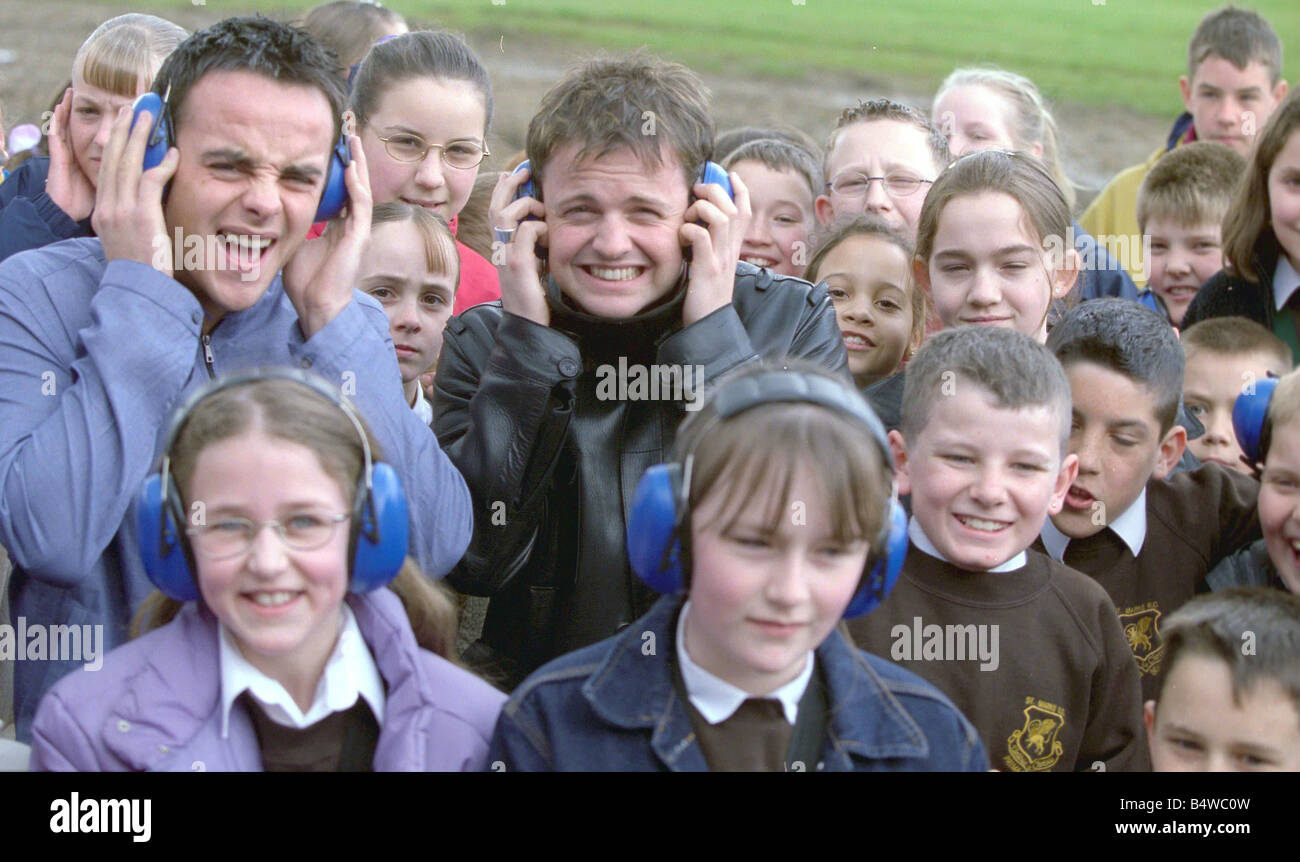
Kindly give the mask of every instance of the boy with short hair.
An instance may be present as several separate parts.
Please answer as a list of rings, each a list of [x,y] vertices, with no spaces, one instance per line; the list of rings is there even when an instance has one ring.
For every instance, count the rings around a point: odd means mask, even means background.
[[[1066,448],[1070,424],[1070,390],[1061,366],[1042,345],[1010,329],[974,326],[941,331],[908,363],[900,429],[890,432],[900,494],[911,493],[910,546],[900,580],[882,607],[864,620],[850,622],[850,631],[863,649],[892,659],[942,689],[979,730],[995,768],[1014,771],[1143,770],[1149,765],[1142,735],[1138,676],[1110,599],[1092,580],[1029,548],[1049,514],[1059,510],[1078,466]]]
[[[1154,771],[1300,771],[1300,597],[1271,589],[1235,588],[1194,599],[1167,620],[1165,640],[1168,655],[1157,699],[1146,702],[1144,712]]]
[[[1255,506],[1258,482],[1214,463],[1170,476],[1186,445],[1186,430],[1175,421],[1183,381],[1184,355],[1174,331],[1156,313],[1120,299],[1097,299],[1074,308],[1048,336],[1047,344],[1066,369],[1074,406],[1069,450],[1078,460],[1078,475],[1064,496],[1064,505],[1042,528],[1041,543],[1050,556],[1094,578],[1115,602],[1126,639],[1142,675],[1144,696],[1153,697],[1162,653],[1161,619],[1191,599],[1209,570],[1238,547],[1260,536]]]
[[[1245,463],[1233,429],[1232,413],[1238,394],[1269,376],[1280,377],[1291,370],[1292,365],[1289,347],[1271,332],[1256,322],[1241,317],[1224,317],[1204,320],[1188,328],[1179,338],[1186,357],[1183,397],[1187,410],[1205,426],[1207,432],[1197,439],[1188,441],[1188,447],[1202,463],[1217,463],[1248,475],[1254,471]]]
[[[1223,267],[1222,226],[1238,182],[1245,169],[1245,158],[1224,145],[1199,141],[1180,148],[1160,161],[1145,178],[1138,193],[1137,218],[1145,242],[1149,241],[1149,288],[1139,296],[1139,301],[1164,315],[1173,326],[1181,327],[1186,312],[1201,286]]]
[[[878,216],[914,241],[921,208],[931,184],[952,160],[945,136],[924,114],[909,106],[886,99],[875,99],[844,110],[828,139],[823,163],[824,191],[816,199],[816,218],[824,226],[838,218],[866,213]]]
[[[749,191],[753,216],[741,247],[740,260],[782,275],[801,277],[809,258],[808,239],[814,223],[813,207],[823,183],[821,168],[813,154],[792,143],[770,138],[750,141],[733,150],[722,162],[723,167],[736,172]]]
[[[1136,236],[1141,232],[1136,217],[1137,192],[1145,177],[1163,156],[1182,144],[1197,140],[1222,142],[1245,157],[1251,151],[1257,131],[1262,131],[1270,115],[1287,93],[1287,83],[1282,77],[1282,45],[1268,22],[1254,12],[1229,6],[1208,14],[1199,24],[1190,41],[1188,51],[1188,74],[1179,78],[1179,88],[1186,110],[1175,122],[1165,145],[1154,152],[1145,162],[1122,171],[1099,194],[1078,221],[1093,237]],[[1143,261],[1134,253],[1128,263],[1130,274],[1140,287],[1144,284]]]

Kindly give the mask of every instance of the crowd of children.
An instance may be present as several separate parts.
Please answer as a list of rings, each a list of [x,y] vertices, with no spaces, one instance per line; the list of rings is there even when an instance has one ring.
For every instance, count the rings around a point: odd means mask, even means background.
[[[418,29],[372,3],[327,2],[295,25],[232,17],[192,35],[154,15],[122,14],[88,36],[38,149],[9,154],[0,194],[0,541],[12,562],[0,585],[0,767],[48,770],[390,770],[1095,771],[1300,769],[1300,274],[1300,96],[1283,79],[1281,40],[1257,13],[1231,7],[1208,12],[1192,36],[1180,92],[1186,112],[1151,159],[1118,175],[1079,217],[1051,111],[1034,82],[1002,68],[956,68],[938,88],[929,111],[883,98],[847,106],[824,142],[782,126],[715,130],[706,87],[691,70],[642,52],[575,65],[541,99],[522,152],[489,158],[494,102],[486,68],[458,35]],[[8,624],[103,630],[107,656],[24,654]],[[211,237],[212,261],[181,255],[184,234]],[[163,107],[136,120],[128,105],[150,91]],[[160,139],[167,158],[141,161]]]

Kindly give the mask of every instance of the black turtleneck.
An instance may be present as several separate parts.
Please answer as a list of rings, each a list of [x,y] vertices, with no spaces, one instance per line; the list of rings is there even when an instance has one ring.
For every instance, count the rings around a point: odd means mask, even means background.
[[[682,327],[682,308],[686,294],[685,283],[656,304],[629,318],[600,318],[578,309],[559,290],[552,279],[548,287],[551,326],[577,342],[584,365],[576,383],[575,413],[564,455],[571,469],[557,472],[557,476],[571,475],[580,504],[555,514],[561,519],[560,541],[576,542],[577,571],[572,584],[559,584],[556,599],[564,612],[557,614],[556,653],[568,652],[608,636],[646,611],[654,596],[632,575],[626,558],[624,505],[636,488],[624,488],[621,476],[640,473],[640,469],[626,470],[624,461],[651,449],[657,454],[670,448],[676,416],[655,401],[603,400],[597,394],[600,366],[618,366],[621,357],[627,366],[656,364],[659,344]],[[623,441],[639,441],[629,452]]]

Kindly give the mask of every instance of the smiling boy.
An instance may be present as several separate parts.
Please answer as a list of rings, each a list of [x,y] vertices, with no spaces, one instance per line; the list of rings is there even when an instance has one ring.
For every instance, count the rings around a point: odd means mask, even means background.
[[[815,201],[817,221],[824,226],[838,219],[865,213],[878,217],[914,241],[922,205],[930,186],[951,160],[947,142],[940,131],[920,112],[909,106],[886,99],[876,99],[859,104],[842,112],[828,140],[823,163],[824,190]]]
[[[1286,95],[1288,86],[1282,75],[1282,44],[1269,24],[1255,12],[1228,6],[1204,16],[1193,35],[1188,46],[1188,71],[1178,81],[1185,112],[1175,121],[1165,145],[1154,152],[1146,162],[1129,168],[1114,177],[1078,219],[1083,228],[1096,237],[1137,237],[1141,232],[1136,216],[1138,188],[1160,158],[1181,144],[1194,140],[1217,141],[1247,157],[1271,114]],[[1140,287],[1146,282],[1141,257],[1133,254],[1126,267]]]
[[[936,333],[909,363],[904,390],[902,426],[891,434],[900,494],[911,493],[910,548],[899,583],[879,611],[849,624],[855,641],[867,651],[892,658],[945,692],[980,731],[994,767],[1013,771],[1142,770],[1148,765],[1141,727],[1138,676],[1109,598],[1088,578],[1029,548],[1050,513],[1058,512],[1077,471],[1077,459],[1067,451],[1070,388],[1061,367],[1043,346],[1013,330],[991,327],[964,327]],[[968,645],[955,652],[925,631],[951,632]],[[970,641],[1000,646],[995,656],[969,649]]]
[[[1117,299],[1099,299],[1077,306],[1049,335],[1047,344],[1067,370],[1074,405],[1068,449],[1078,459],[1078,475],[1065,494],[1064,507],[1043,526],[1041,544],[1052,557],[1093,577],[1115,602],[1131,652],[1141,671],[1144,695],[1153,696],[1162,654],[1161,619],[1192,598],[1210,569],[1240,546],[1260,536],[1256,511],[1257,481],[1214,463],[1170,476],[1186,445],[1186,430],[1175,421],[1183,381],[1184,355],[1172,329],[1154,312]]]

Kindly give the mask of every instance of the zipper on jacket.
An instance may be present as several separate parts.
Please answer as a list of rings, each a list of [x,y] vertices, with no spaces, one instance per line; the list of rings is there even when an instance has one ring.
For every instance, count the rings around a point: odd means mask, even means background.
[[[210,334],[202,334],[201,341],[206,368],[210,379],[215,379],[214,362],[214,358],[210,343]]]

